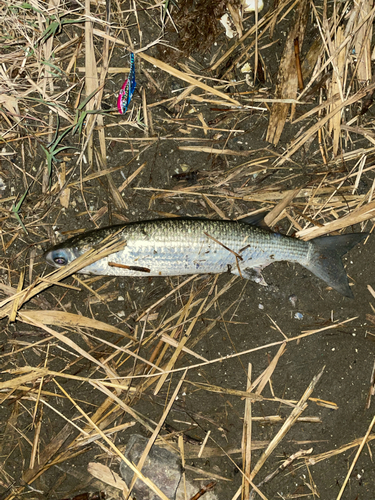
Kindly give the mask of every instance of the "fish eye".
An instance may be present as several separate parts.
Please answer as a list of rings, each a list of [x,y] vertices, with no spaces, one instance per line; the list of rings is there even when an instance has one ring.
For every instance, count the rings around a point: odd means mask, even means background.
[[[53,261],[58,265],[66,265],[67,263],[67,259],[61,256],[58,256],[53,259]]]

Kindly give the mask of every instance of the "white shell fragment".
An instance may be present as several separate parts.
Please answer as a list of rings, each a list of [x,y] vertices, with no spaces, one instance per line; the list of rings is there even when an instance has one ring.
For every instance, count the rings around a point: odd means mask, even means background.
[[[250,73],[252,71],[251,68],[250,64],[249,63],[245,63],[241,69],[241,72],[244,73]]]
[[[263,0],[243,0],[242,2],[244,7],[244,11],[247,12],[251,12],[256,10],[256,1],[258,4],[258,12],[259,12],[263,9],[264,5],[264,4]]]
[[[234,28],[234,26],[229,14],[226,13],[221,17],[220,22],[224,27],[226,31],[226,36],[229,38],[233,38],[237,34]]]
[[[231,39],[237,36],[237,35],[242,36],[242,14],[241,10],[235,10],[232,6],[232,10],[229,6],[229,13],[224,14],[221,18],[220,22],[224,27],[226,31],[226,36]],[[258,7],[258,13],[262,10],[264,6],[263,0],[242,0],[243,11],[247,13],[252,12],[256,10],[256,4]]]

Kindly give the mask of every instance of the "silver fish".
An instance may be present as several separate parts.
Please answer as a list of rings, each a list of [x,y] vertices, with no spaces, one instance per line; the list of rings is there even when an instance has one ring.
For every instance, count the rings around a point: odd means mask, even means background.
[[[271,263],[278,261],[286,261],[300,264],[310,271],[344,296],[353,297],[341,257],[368,235],[364,233],[320,237],[307,242],[273,232],[253,224],[253,219],[243,219],[239,221],[212,220],[188,218],[171,218],[130,223],[97,229],[72,238],[51,248],[45,255],[47,262],[57,268],[68,264],[94,246],[98,246],[107,237],[116,233],[127,243],[122,250],[81,269],[80,273],[99,275],[134,276],[170,276],[228,272],[262,283],[261,270]]]

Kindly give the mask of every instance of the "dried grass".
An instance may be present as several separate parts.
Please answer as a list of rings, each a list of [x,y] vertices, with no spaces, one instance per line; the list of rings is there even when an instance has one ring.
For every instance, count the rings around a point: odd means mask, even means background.
[[[270,474],[254,485],[266,461],[273,461],[276,449],[299,422],[321,423],[319,416],[301,417],[308,404],[338,409],[336,402],[311,397],[321,370],[297,402],[280,396],[274,389],[281,359],[290,356],[286,347],[354,321],[355,316],[288,336],[271,320],[278,339],[239,350],[224,356],[201,353],[198,342],[210,342],[220,324],[231,339],[237,324],[239,280],[234,277],[224,284],[215,278],[203,281],[194,275],[163,287],[163,293],[132,304],[130,293],[126,298],[134,311],[124,318],[110,301],[117,297],[96,279],[74,278],[75,273],[90,263],[121,248],[122,243],[114,240],[92,250],[67,267],[44,275],[40,255],[26,253],[32,245],[49,245],[55,236],[52,227],[61,225],[61,213],[73,217],[79,196],[82,200],[77,217],[94,227],[108,220],[126,220],[136,202],[160,213],[178,214],[177,204],[188,214],[230,219],[268,210],[265,220],[269,226],[283,225],[289,233],[306,240],[359,225],[372,229],[368,221],[374,218],[374,134],[370,108],[375,87],[371,71],[373,7],[368,0],[333,6],[311,4],[311,18],[307,18],[309,3],[283,1],[263,15],[256,13],[254,24],[243,20],[243,35],[227,45],[221,38],[206,59],[192,51],[188,59],[172,63],[164,49],[171,25],[178,35],[179,26],[172,3],[147,4],[112,2],[115,14],[103,3],[34,2],[27,4],[12,0],[0,6],[1,27],[0,110],[1,166],[5,166],[4,182],[17,189],[0,199],[1,243],[3,251],[0,311],[5,337],[13,326],[46,336],[39,341],[8,338],[8,351],[0,354],[3,363],[12,360],[12,367],[4,365],[0,382],[1,402],[11,402],[0,451],[6,462],[0,473],[3,500],[20,497],[43,475],[95,446],[109,463],[125,459],[117,434],[135,426],[152,436],[139,464],[128,466],[162,498],[167,498],[142,472],[142,466],[153,443],[171,446],[186,459],[242,454],[241,484],[232,498],[265,497],[262,487],[311,449],[293,453]],[[188,387],[198,401],[203,393],[230,401],[244,399],[242,449],[224,450],[214,442],[221,424],[216,416],[198,415],[211,425],[200,448],[183,443],[181,434],[177,448],[161,430],[177,399]],[[238,377],[245,381],[243,391],[231,383],[196,382],[194,375],[268,351],[274,354],[267,367],[252,381],[252,371],[262,371],[254,364],[240,368]],[[175,150],[195,167],[176,184],[161,182],[152,175],[166,147]],[[116,93],[128,73],[127,53],[135,52],[139,94],[135,94],[127,115],[119,117],[115,110]],[[372,441],[372,420],[364,437],[338,449],[315,455],[302,460],[308,466],[358,446],[338,499],[343,495],[349,476],[366,444]],[[263,56],[276,46],[266,38],[284,23],[292,23],[277,69]],[[124,496],[130,494],[123,481],[103,464],[89,463],[89,473]],[[255,117],[252,126],[268,123],[267,140],[285,148],[254,150],[249,139],[248,117]],[[15,442],[27,445],[22,479],[8,475],[6,468]],[[156,422],[139,412],[136,403],[159,397],[163,407]],[[269,441],[256,440],[254,422],[282,424]],[[85,289],[103,308],[97,320],[95,302],[75,303],[73,294]],[[318,27],[317,40],[309,49],[303,43],[305,29],[313,23]],[[52,417],[65,426],[46,440],[45,432]],[[89,207],[97,185],[104,194],[95,212]],[[126,156],[126,161],[107,162],[113,146]],[[276,403],[290,409],[289,416],[272,415]],[[170,96],[171,82],[188,83],[187,87]],[[276,90],[260,79],[278,73]],[[253,64],[252,77],[239,72],[246,62]],[[200,470],[218,481],[228,481],[224,475]],[[375,379],[372,372],[367,407],[371,404]],[[25,432],[18,414],[28,419],[30,433]],[[282,139],[301,127],[290,145]],[[268,413],[258,417],[258,403]],[[56,358],[63,368],[51,369]],[[73,228],[67,219],[64,228]]]

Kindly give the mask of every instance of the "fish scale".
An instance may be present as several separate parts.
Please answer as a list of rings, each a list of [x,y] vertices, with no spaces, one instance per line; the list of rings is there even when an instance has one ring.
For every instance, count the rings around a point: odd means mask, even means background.
[[[365,233],[316,238],[307,242],[279,234],[256,226],[247,220],[237,221],[171,218],[130,223],[94,230],[72,238],[61,244],[55,246],[46,253],[46,260],[56,267],[67,264],[112,234],[116,234],[126,242],[126,246],[120,251],[103,258],[84,268],[79,272],[87,274],[121,276],[170,276],[194,274],[230,272],[261,283],[260,270],[273,262],[286,261],[301,264],[341,293],[348,296],[352,296],[341,258],[351,248],[365,237]]]

